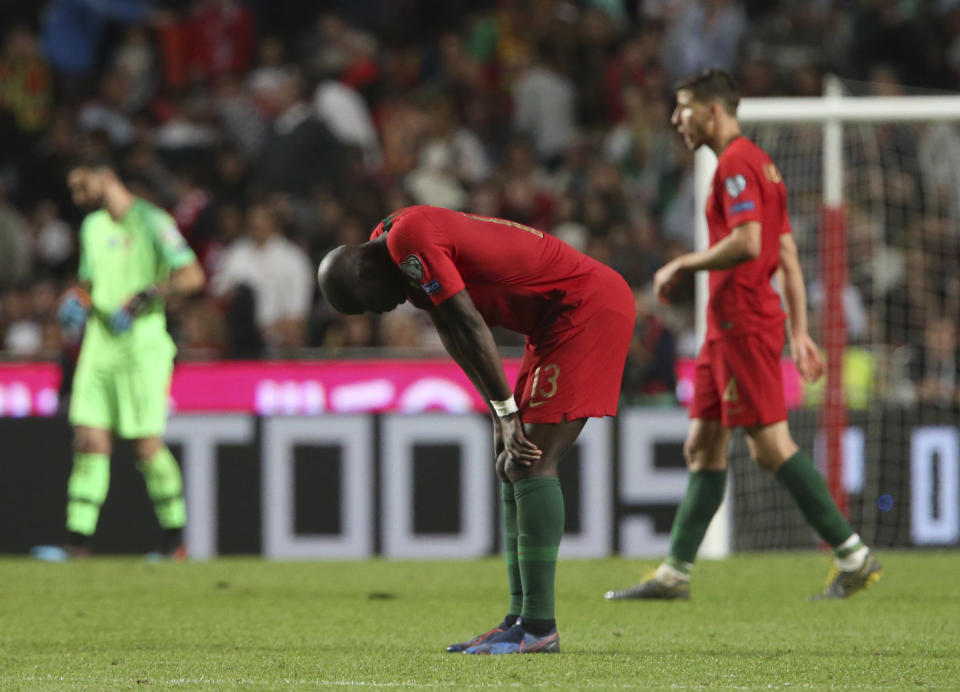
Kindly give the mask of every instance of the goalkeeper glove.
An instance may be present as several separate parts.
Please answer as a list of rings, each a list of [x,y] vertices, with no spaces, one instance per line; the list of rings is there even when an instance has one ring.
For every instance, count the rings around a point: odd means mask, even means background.
[[[160,296],[156,287],[151,287],[134,295],[111,315],[110,322],[110,326],[113,332],[119,334],[126,332],[131,329],[134,319],[146,309],[153,300]]]
[[[60,302],[57,313],[57,319],[64,328],[82,328],[90,314],[91,304],[91,299],[88,293],[80,287],[73,287],[66,292]]]

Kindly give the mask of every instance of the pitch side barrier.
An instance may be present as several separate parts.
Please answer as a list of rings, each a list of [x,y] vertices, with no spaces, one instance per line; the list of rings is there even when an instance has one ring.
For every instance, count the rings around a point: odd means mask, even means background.
[[[495,554],[500,546],[498,502],[490,452],[491,437],[488,416],[473,414],[375,414],[261,417],[245,414],[174,416],[166,437],[184,469],[189,518],[186,538],[196,559],[231,554],[260,554],[273,559],[357,559],[376,555],[394,558],[471,558]],[[567,530],[561,550],[563,557],[660,556],[667,548],[670,525],[686,484],[681,448],[688,424],[685,411],[633,408],[614,419],[591,420],[560,472],[566,499]],[[852,524],[876,547],[958,546],[960,539],[960,411],[918,408],[852,412],[844,436],[844,488],[853,500]],[[0,459],[4,481],[0,488],[0,553],[23,553],[33,545],[61,540],[70,460],[70,430],[62,418],[0,419],[5,452]],[[775,480],[746,461],[735,463],[728,503],[733,530],[725,547],[731,551],[815,548],[816,540]],[[112,481],[97,535],[98,550],[109,553],[147,552],[155,545],[158,530],[129,446],[120,444],[112,462]],[[880,416],[904,439],[880,443],[866,436],[864,423]],[[813,430],[815,412],[795,411],[791,421],[797,430]],[[799,439],[804,448],[823,448],[817,439]]]

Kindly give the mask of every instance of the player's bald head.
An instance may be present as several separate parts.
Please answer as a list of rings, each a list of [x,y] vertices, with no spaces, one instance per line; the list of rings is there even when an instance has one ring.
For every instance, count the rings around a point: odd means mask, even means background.
[[[383,241],[374,240],[360,245],[342,245],[329,252],[322,260],[318,269],[318,281],[321,292],[334,309],[343,314],[359,314],[369,311],[382,313],[393,309],[406,299],[406,289],[403,275],[393,263]]]
[[[338,312],[345,314],[359,314],[364,312],[363,306],[355,292],[360,282],[361,246],[349,245],[341,245],[328,253],[321,261],[318,271],[318,283],[323,296]]]

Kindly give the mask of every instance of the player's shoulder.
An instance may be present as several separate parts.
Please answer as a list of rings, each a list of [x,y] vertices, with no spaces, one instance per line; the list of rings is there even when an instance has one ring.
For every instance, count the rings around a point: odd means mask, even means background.
[[[446,216],[457,213],[448,210],[426,205],[417,205],[403,208],[395,212],[382,221],[371,235],[371,240],[386,233],[388,243],[396,242],[401,239],[407,240],[414,239],[426,239],[434,236],[437,230],[448,225]]]
[[[399,210],[392,215],[387,219],[392,219],[392,226],[419,226],[424,222],[435,222],[438,220],[448,218],[450,215],[458,213],[448,209],[427,205],[413,205]]]
[[[729,144],[720,156],[720,164],[725,167],[745,166],[749,168],[758,168],[771,162],[771,158],[765,150],[753,141],[743,136],[739,136]]]
[[[112,218],[106,209],[99,209],[89,213],[83,218],[80,229],[81,236],[85,236],[96,235],[110,228],[114,223]]]
[[[152,228],[159,224],[162,227],[175,225],[175,221],[171,214],[162,208],[145,199],[137,197],[134,203],[139,213]]]

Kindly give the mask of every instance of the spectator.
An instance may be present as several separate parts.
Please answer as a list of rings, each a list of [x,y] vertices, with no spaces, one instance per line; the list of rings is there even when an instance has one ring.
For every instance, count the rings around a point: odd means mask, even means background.
[[[747,17],[738,0],[691,0],[668,32],[664,40],[662,63],[670,72],[671,79],[675,79],[709,68],[719,68],[732,72],[737,55],[741,38],[747,26]]]
[[[11,28],[4,41],[3,51],[0,57],[0,113],[9,113],[10,131],[3,134],[3,149],[14,155],[21,155],[27,148],[38,140],[50,125],[52,117],[53,95],[52,79],[46,62],[38,47],[36,37],[23,26]]]
[[[253,94],[249,91],[240,77],[228,73],[221,76],[217,81],[215,107],[227,139],[231,144],[239,148],[246,158],[254,159],[260,151],[266,132],[266,127],[258,105]]]
[[[25,219],[16,208],[9,204],[5,198],[3,187],[0,183],[0,287],[27,280],[30,276],[32,266],[31,257],[31,236],[29,228]]]
[[[576,90],[574,84],[562,71],[557,48],[548,44],[542,45],[538,59],[521,71],[513,86],[515,105],[513,127],[516,132],[530,137],[540,161],[552,168],[559,163],[567,149],[575,140],[577,133],[576,110]]]
[[[327,328],[322,342],[324,347],[334,350],[371,347],[375,345],[375,334],[372,323],[369,317],[365,315],[347,315],[345,316],[337,316],[336,322]]]
[[[168,208],[175,206],[178,202],[177,180],[175,175],[159,160],[156,149],[151,142],[144,141],[136,143],[130,147],[124,159],[124,164],[126,172],[131,179],[139,180],[143,185],[149,188],[161,206]]]
[[[29,208],[46,199],[52,200],[65,214],[69,214],[68,210],[75,210],[66,183],[67,168],[75,158],[79,142],[73,114],[66,109],[58,109],[55,113],[49,130],[32,150],[30,156],[20,160],[19,175],[22,179],[31,181],[29,185],[22,186],[17,197],[21,208]]]
[[[318,187],[334,190],[341,190],[346,163],[344,148],[315,116],[312,108],[303,100],[301,76],[294,70],[289,70],[271,96],[270,110],[274,115],[273,122],[266,136],[256,170],[259,182],[266,192],[286,192],[304,195]]]
[[[414,349],[419,348],[422,344],[418,311],[410,305],[402,305],[398,309],[384,314],[380,321],[379,336],[380,345],[387,348]]]
[[[158,58],[146,27],[142,25],[134,25],[126,29],[123,42],[114,52],[111,60],[112,68],[125,74],[127,87],[124,108],[126,112],[133,113],[145,107],[153,97],[157,86],[158,68]]]
[[[188,41],[188,63],[191,73],[204,79],[210,79],[226,72],[243,72],[248,68],[253,53],[255,38],[255,27],[253,14],[247,6],[237,0],[204,0],[196,5],[186,22]]]
[[[854,343],[863,343],[868,337],[868,316],[861,292],[852,283],[846,283],[843,290],[842,299],[845,326],[848,340]],[[817,280],[809,287],[808,298],[810,311],[822,318],[826,298],[825,291],[822,281]]]
[[[314,282],[312,266],[306,253],[282,235],[273,215],[265,204],[255,204],[247,211],[248,236],[235,241],[225,252],[219,269],[212,279],[212,288],[215,294],[222,296],[242,285],[249,286],[254,305],[255,321],[264,342],[272,347],[283,348],[299,347],[305,344],[307,318],[309,314]]]
[[[217,358],[225,354],[227,342],[227,329],[223,315],[210,300],[192,300],[180,311],[178,323],[178,343],[180,354],[194,358]]]
[[[128,77],[123,70],[115,69],[106,74],[101,80],[99,97],[85,104],[79,112],[77,122],[81,130],[88,132],[102,131],[107,134],[110,145],[114,147],[124,147],[131,143],[134,134],[133,125],[126,111],[127,103]]]
[[[635,289],[634,293],[637,310],[637,320],[623,380],[623,395],[631,404],[671,406],[676,404],[675,340],[671,331],[657,313],[654,300],[649,289]]]
[[[916,387],[916,396],[918,401],[939,406],[951,406],[957,403],[960,392],[960,352],[958,348],[957,330],[952,319],[939,318],[928,321],[923,333],[923,341],[916,350],[915,357],[911,362],[911,374]]]
[[[209,103],[200,93],[179,99],[165,121],[153,130],[153,142],[162,158],[172,167],[185,166],[196,167],[209,165],[213,150],[218,140],[218,134],[212,123],[212,114],[209,109]]]
[[[313,30],[305,34],[301,43],[304,62],[310,76],[319,77],[334,74],[345,84],[361,92],[365,91],[379,76],[379,69],[375,56],[378,42],[369,34],[347,22],[335,13],[322,13],[317,17]]]
[[[381,157],[379,139],[367,105],[355,89],[339,80],[328,78],[320,82],[314,93],[313,102],[317,116],[343,145],[356,146],[362,153],[365,166],[368,170],[375,170],[379,165]]]
[[[50,0],[46,7],[42,38],[43,49],[50,63],[60,79],[63,92],[69,97],[80,93],[97,66],[97,52],[101,38],[109,22],[133,24],[160,17],[152,11],[153,3],[148,0],[100,0],[94,3],[87,0]]]
[[[28,357],[39,355],[43,345],[43,328],[31,309],[30,292],[26,287],[19,286],[8,289],[4,294],[2,303],[5,327],[3,338],[3,348],[15,356]]]
[[[287,68],[287,56],[283,40],[277,36],[266,36],[261,40],[259,48],[259,63],[250,73],[246,81],[247,89],[256,102],[262,107],[268,107],[270,97],[274,90],[278,88],[285,75]]]
[[[571,195],[563,195],[556,200],[553,218],[554,224],[551,233],[579,251],[584,252],[588,241],[589,233],[585,224],[580,220],[577,199]]]
[[[75,248],[73,233],[67,223],[59,217],[58,210],[56,204],[48,199],[36,206],[31,218],[32,246],[32,253],[37,265],[53,275],[63,275],[69,260],[73,257]]]

